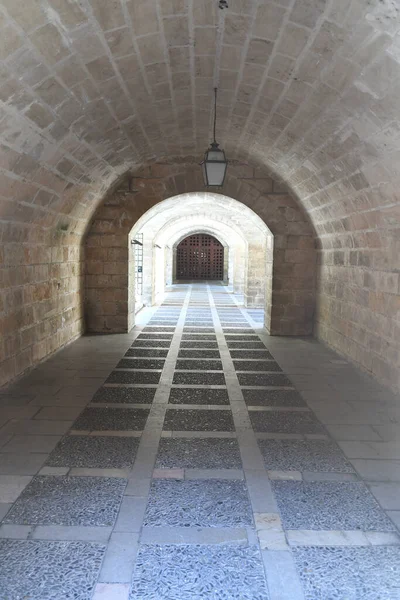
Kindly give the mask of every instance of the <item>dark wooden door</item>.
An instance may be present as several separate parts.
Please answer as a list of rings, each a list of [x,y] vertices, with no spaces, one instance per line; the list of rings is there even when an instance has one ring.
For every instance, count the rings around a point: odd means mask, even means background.
[[[189,236],[179,243],[177,248],[176,275],[176,279],[187,280],[195,279],[204,280],[223,280],[224,260],[224,249],[221,243],[217,239],[210,235],[204,234],[197,234]]]

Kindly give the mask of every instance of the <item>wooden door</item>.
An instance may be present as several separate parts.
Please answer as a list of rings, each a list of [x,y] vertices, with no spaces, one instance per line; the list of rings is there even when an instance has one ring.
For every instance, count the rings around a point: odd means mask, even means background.
[[[217,239],[210,235],[204,234],[195,234],[188,237],[181,241],[177,248],[176,273],[176,280],[223,280],[224,262],[224,249],[221,243]]]

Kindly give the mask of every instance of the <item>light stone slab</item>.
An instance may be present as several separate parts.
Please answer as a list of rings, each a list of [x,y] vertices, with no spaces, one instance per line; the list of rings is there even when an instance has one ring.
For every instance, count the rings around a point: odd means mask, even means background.
[[[400,483],[384,483],[380,484],[374,484],[369,486],[370,490],[382,507],[386,510],[400,510]]]
[[[144,515],[146,508],[147,501],[145,497],[140,497],[124,496],[121,504],[120,509],[114,528],[114,532],[120,532],[137,533],[141,530]]]
[[[131,580],[138,547],[138,533],[114,532],[111,536],[106,551],[99,577],[99,583],[130,583]]]
[[[125,489],[124,496],[143,497],[147,497],[149,492],[151,483],[151,479],[144,476],[140,478],[139,477],[133,478],[128,480],[128,483]]]
[[[359,474],[362,479],[373,482],[400,482],[400,460],[376,460],[354,459],[349,460]]]
[[[6,475],[0,475],[0,503],[6,503],[6,504],[14,502],[32,479],[32,476]]]
[[[323,472],[307,471],[303,471],[302,475],[305,482],[306,481],[359,481],[359,479],[355,473],[339,473]]]
[[[164,437],[183,438],[236,438],[237,436],[236,432],[206,431],[175,431],[169,432],[167,431],[163,433],[168,434]]]
[[[82,476],[105,477],[128,478],[130,471],[129,469],[105,468],[74,468],[76,467],[70,469],[69,476]]]
[[[287,550],[288,546],[285,534],[283,531],[265,530],[258,530],[258,536],[261,550]]]
[[[160,479],[179,479],[183,480],[185,476],[185,472],[184,469],[172,468],[173,469],[163,468],[157,468],[159,469],[154,469],[153,474],[153,478]]]
[[[107,543],[112,532],[112,527],[70,526],[46,525],[40,525],[35,527],[31,536],[32,539],[44,540],[67,541],[83,541],[103,543]]]
[[[382,439],[376,431],[376,427],[374,428],[368,425],[329,425],[327,428],[332,437],[336,440],[341,441],[351,440],[360,441],[379,441]]]
[[[92,600],[128,600],[130,588],[130,584],[120,584],[98,583],[95,588],[94,593]]]
[[[41,469],[38,474],[40,475],[57,476],[63,476],[67,475],[71,468],[67,467],[48,467],[46,466]]]
[[[296,567],[293,560],[291,552],[280,550],[262,550],[262,557],[267,578],[269,595],[270,600],[305,600],[303,590]]]
[[[290,545],[295,546],[368,546],[370,543],[365,533],[361,531],[328,531],[306,530],[288,530],[286,531],[288,539]]]
[[[255,435],[256,439],[266,440],[270,439],[285,440],[285,439],[290,440],[304,440],[305,436],[302,434],[279,433],[258,432],[256,432]]]
[[[82,407],[70,406],[72,407],[63,406],[58,407],[47,407],[41,408],[39,412],[34,416],[35,420],[47,420],[66,421],[72,424],[73,420],[77,418],[82,411]]]
[[[0,522],[3,519],[11,507],[12,506],[12,502],[8,503],[1,502],[0,505]]]
[[[245,470],[245,477],[251,502],[254,512],[263,513],[274,512],[278,512],[277,504],[274,496],[272,492],[272,489],[265,471],[253,470]]]
[[[203,479],[221,479],[236,480],[240,480],[244,479],[244,475],[243,470],[239,469],[185,469],[184,475],[186,480]]]
[[[280,516],[278,513],[254,513],[254,518],[256,530],[259,531],[265,530],[272,531],[282,531],[282,524]]]
[[[20,454],[29,454],[48,453],[52,451],[61,439],[61,436],[47,435],[14,435],[8,443],[1,448],[1,453]]]
[[[143,527],[140,541],[144,544],[219,544],[237,542],[235,543],[247,544],[248,540],[247,533],[245,528],[220,528],[214,527],[210,528],[190,527]]]
[[[300,481],[303,479],[302,474],[300,471],[276,471],[268,470],[267,472],[269,479],[274,480],[295,480]]]
[[[400,545],[400,538],[397,533],[385,532],[380,532],[370,531],[365,533],[367,538],[371,545],[376,546],[385,545],[383,546],[396,545]]]
[[[270,406],[253,406],[247,405],[249,412],[291,412],[289,413],[298,412],[310,412],[310,408],[306,407],[302,407]]]
[[[32,530],[32,526],[25,525],[9,524],[4,524],[0,526],[0,538],[17,539],[24,540],[22,539],[27,539]]]
[[[389,510],[391,511],[386,511],[386,513],[391,520],[392,520],[399,530],[400,530],[400,510],[393,511]]]
[[[92,402],[88,404],[88,407],[93,408],[104,408],[106,407],[114,409],[150,409],[152,406],[152,404],[146,403],[110,403],[108,404],[104,402],[103,403],[99,402]]]

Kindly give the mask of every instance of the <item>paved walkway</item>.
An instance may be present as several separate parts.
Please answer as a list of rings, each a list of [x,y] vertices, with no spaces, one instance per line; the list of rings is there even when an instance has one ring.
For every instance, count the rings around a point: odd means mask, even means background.
[[[400,400],[313,339],[270,338],[263,333],[260,311],[243,309],[224,286],[184,285],[173,288],[160,308],[144,311],[140,317],[150,321],[127,335],[86,337],[74,342],[0,396],[0,600],[304,600],[400,600],[400,540],[396,527],[400,525]]]

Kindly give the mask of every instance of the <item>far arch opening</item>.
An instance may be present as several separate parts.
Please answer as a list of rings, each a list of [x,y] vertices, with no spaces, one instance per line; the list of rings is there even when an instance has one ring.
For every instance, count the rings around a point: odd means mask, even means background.
[[[266,309],[267,320],[270,314],[272,282],[273,236],[266,223],[244,204],[221,194],[206,192],[181,194],[158,203],[150,209],[139,219],[130,232],[131,242],[141,238],[143,245],[143,264],[130,268],[128,272],[134,272],[137,280],[137,267],[141,267],[143,282],[143,292],[140,298],[136,297],[136,312],[143,306],[150,306],[160,303],[168,286],[180,282],[176,275],[176,254],[178,245],[187,237],[211,236],[216,239],[223,249],[222,277],[217,279],[230,286],[232,292],[239,295],[238,301],[248,307]],[[131,263],[134,259],[132,252],[128,254]]]

